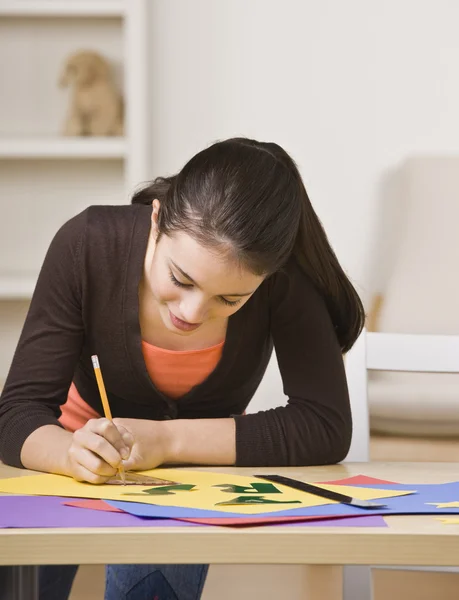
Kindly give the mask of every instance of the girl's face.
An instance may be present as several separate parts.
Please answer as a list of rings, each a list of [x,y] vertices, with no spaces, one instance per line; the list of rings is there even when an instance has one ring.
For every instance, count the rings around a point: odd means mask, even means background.
[[[162,235],[154,246],[151,259],[146,265],[147,270],[146,275],[149,288],[158,306],[163,323],[170,331],[183,335],[189,335],[204,325],[208,326],[233,314],[246,303],[262,282],[263,278],[243,269],[225,254],[219,254],[204,247],[185,232],[177,232],[169,236]],[[156,239],[156,219],[160,202],[153,203],[152,234]]]

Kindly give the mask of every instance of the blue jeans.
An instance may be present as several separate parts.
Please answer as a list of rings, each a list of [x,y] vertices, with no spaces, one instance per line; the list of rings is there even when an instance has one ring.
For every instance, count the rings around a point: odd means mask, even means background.
[[[105,600],[200,600],[208,570],[208,565],[106,565],[106,575]],[[39,573],[39,600],[67,600],[78,568],[76,565],[40,566]]]

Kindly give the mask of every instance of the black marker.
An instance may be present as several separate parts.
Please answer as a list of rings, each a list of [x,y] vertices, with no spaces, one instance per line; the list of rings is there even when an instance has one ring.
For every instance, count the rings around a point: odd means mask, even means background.
[[[267,480],[276,483],[331,500],[341,503],[350,505],[358,508],[369,509],[379,509],[384,508],[388,505],[358,499],[333,491],[329,490],[307,483],[301,481],[278,475],[263,475],[254,475],[255,477]]]

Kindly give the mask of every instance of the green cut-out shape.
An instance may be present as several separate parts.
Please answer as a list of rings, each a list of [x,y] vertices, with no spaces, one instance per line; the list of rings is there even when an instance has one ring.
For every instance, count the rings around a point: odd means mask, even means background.
[[[174,495],[174,491],[197,491],[192,489],[196,486],[193,484],[178,484],[174,485],[155,487],[145,490],[140,493],[125,493],[121,495],[134,496],[144,496],[145,494],[162,496],[167,495],[169,496]]]
[[[239,494],[248,494],[259,493],[266,494],[283,493],[272,484],[270,483],[265,483],[253,482],[246,486],[242,486],[230,484],[219,484],[212,487],[217,487],[222,488],[222,492],[232,493]]]
[[[281,504],[302,503],[299,501],[280,501],[272,499],[268,499],[263,496],[239,496],[235,498],[227,501],[217,503],[216,505],[247,505],[270,504]]]

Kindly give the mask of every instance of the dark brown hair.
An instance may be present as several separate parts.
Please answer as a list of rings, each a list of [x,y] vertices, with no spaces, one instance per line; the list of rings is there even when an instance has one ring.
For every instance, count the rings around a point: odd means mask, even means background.
[[[292,255],[324,299],[343,353],[350,349],[363,328],[365,317],[363,305],[355,289],[341,267],[329,243],[324,230],[311,204],[298,169],[292,158],[278,144],[261,142],[244,138],[234,138],[216,143],[195,155],[178,174],[170,177],[160,177],[133,195],[132,203],[150,204],[157,198],[161,203],[158,219],[159,234],[169,234],[175,231],[186,231],[202,244],[211,248],[228,247],[242,266],[259,275],[269,275],[279,270]]]

